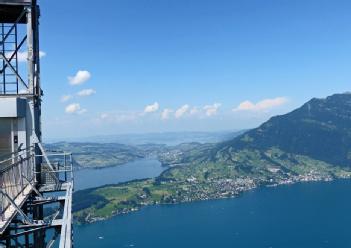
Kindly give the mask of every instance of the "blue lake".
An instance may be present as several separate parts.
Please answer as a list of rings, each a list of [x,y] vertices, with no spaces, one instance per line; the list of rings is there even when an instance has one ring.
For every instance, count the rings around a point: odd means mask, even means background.
[[[135,179],[139,179],[155,177],[162,173],[167,167],[163,167],[159,161],[154,159],[143,159],[117,166],[98,169],[85,169],[79,170],[74,173],[75,183],[75,191],[79,190],[96,187],[108,184],[114,184],[129,181]]]
[[[135,213],[115,217],[109,220],[88,225],[80,226],[75,226],[75,247],[107,247],[182,248],[213,248],[218,247],[261,248],[344,248],[351,247],[351,181],[342,180],[333,182],[304,183],[274,188],[262,188],[243,194],[240,198],[174,205],[152,206]]]

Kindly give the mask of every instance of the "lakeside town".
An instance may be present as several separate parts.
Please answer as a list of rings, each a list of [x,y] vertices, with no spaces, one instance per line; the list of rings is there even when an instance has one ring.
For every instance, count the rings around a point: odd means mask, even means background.
[[[243,193],[247,191],[252,190],[261,186],[270,187],[276,187],[282,185],[286,185],[304,182],[331,181],[337,179],[351,179],[351,171],[341,170],[334,174],[330,173],[323,173],[316,169],[300,175],[293,175],[287,172],[284,177],[273,177],[266,180],[256,179],[248,177],[207,179],[208,180],[199,179],[194,176],[191,176],[182,181],[178,179],[162,181],[158,181],[154,179],[143,180],[135,182],[125,183],[118,185],[112,187],[112,189],[118,192],[124,192],[131,191],[131,188],[138,188],[133,198],[128,200],[125,194],[122,193],[118,196],[120,200],[113,210],[107,213],[96,215],[99,211],[98,209],[85,211],[76,214],[76,220],[80,223],[92,223],[98,221],[104,220],[117,215],[126,214],[137,211],[146,206],[162,204],[176,204],[189,202],[213,200],[238,197]],[[97,190],[98,194],[104,195],[104,190],[112,190],[106,189],[102,188]],[[158,190],[154,188],[155,184],[158,184]],[[279,169],[274,172],[278,173]]]

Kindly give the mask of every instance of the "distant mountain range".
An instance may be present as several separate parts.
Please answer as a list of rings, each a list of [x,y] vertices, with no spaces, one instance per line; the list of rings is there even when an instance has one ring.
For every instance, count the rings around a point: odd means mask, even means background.
[[[45,144],[46,150],[57,151],[68,151],[74,154],[74,163],[77,168],[99,168],[124,164],[136,160],[144,158],[157,158],[164,165],[172,165],[187,162],[182,159],[195,148],[202,147],[198,150],[204,150],[203,146],[207,148],[215,146],[215,141],[224,141],[240,135],[243,132],[220,132],[216,133],[196,132],[194,133],[166,133],[162,139],[162,134],[127,135],[123,136],[117,136],[116,140],[123,141],[127,143],[121,143],[111,142],[115,140],[112,136],[110,142],[106,142],[110,139],[87,139],[87,141],[73,142],[58,142]],[[189,142],[185,143],[182,141],[189,141],[194,139],[198,142]]]
[[[163,144],[171,146],[177,145],[183,143],[197,142],[200,143],[216,143],[227,140],[231,139],[236,136],[244,132],[246,130],[242,130],[238,131],[229,131],[207,132],[164,132],[156,133],[134,134],[107,135],[93,136],[89,137],[75,138],[68,138],[64,140],[60,139],[52,139],[47,141],[46,143],[69,142],[77,142],[104,143],[116,143],[130,145],[155,144]]]

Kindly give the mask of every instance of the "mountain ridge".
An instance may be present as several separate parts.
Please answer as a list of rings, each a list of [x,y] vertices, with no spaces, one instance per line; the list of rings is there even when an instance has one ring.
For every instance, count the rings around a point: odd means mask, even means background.
[[[253,149],[265,150],[274,147],[276,147],[286,152],[309,156],[315,159],[324,161],[332,164],[350,167],[351,163],[351,93],[344,93],[342,94],[336,94],[322,99],[314,98],[304,104],[299,108],[292,111],[284,115],[275,116],[255,129],[250,130],[239,136],[229,141],[219,143],[214,153],[218,156],[222,152],[230,150]]]

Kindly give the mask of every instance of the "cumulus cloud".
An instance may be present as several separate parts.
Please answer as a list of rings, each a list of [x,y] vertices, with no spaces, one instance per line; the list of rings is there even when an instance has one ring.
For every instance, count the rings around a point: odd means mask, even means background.
[[[61,102],[66,102],[71,99],[72,99],[72,95],[63,95],[61,98]]]
[[[46,56],[46,52],[42,51],[39,51],[39,57],[41,58]]]
[[[198,107],[193,107],[190,111],[190,115],[195,115],[199,113],[200,111]]]
[[[73,104],[69,104],[65,109],[65,112],[69,114],[82,114],[88,111],[86,109],[82,109],[80,105],[81,104],[75,103],[71,103]]]
[[[215,103],[211,105],[207,105],[203,107],[203,108],[207,117],[208,115],[209,117],[217,114],[219,107],[220,109],[221,104],[219,103]]]
[[[175,115],[175,116],[177,119],[180,118],[189,110],[190,106],[187,104],[184,105],[178,109],[176,110]]]
[[[27,62],[28,58],[28,52],[26,51],[22,52],[20,50],[17,54],[18,63],[19,62]],[[42,51],[39,51],[39,57],[41,58],[46,56],[46,52]],[[7,52],[5,55],[5,56],[7,59],[11,58],[11,57],[13,53],[11,52]]]
[[[78,85],[82,84],[91,78],[91,76],[90,72],[83,70],[79,70],[76,74],[75,76],[69,76],[68,79],[70,84],[73,85]]]
[[[78,111],[78,114],[83,114],[87,112],[87,109],[82,109]]]
[[[234,111],[263,111],[276,107],[281,106],[287,103],[288,101],[288,99],[284,97],[276,97],[278,98],[269,99],[265,99],[256,103],[252,103],[251,101],[245,101],[239,104],[240,105],[232,110]]]
[[[77,93],[77,95],[82,97],[89,96],[90,96],[96,93],[97,92],[93,89],[84,89],[80,91]]]
[[[172,109],[164,109],[161,114],[161,118],[162,120],[166,120],[170,118],[170,116],[173,111]]]
[[[151,113],[155,112],[159,110],[159,106],[158,102],[153,103],[155,104],[148,105],[145,107],[144,112],[145,113]]]

